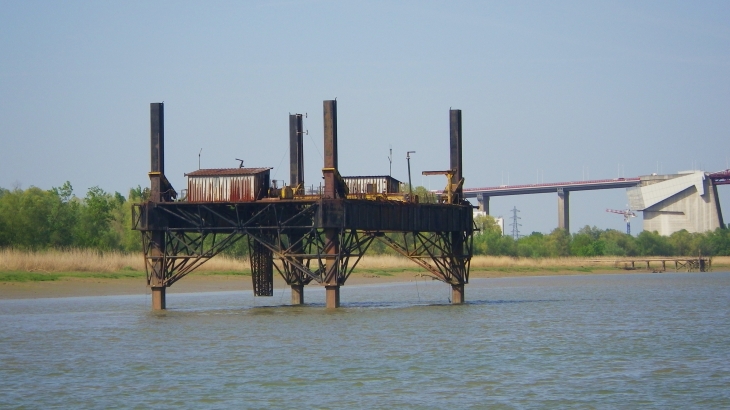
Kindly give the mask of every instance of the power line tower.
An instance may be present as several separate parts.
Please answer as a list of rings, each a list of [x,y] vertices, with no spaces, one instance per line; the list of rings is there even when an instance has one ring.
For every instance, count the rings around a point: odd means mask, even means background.
[[[513,215],[512,216],[512,220],[513,222],[509,225],[512,226],[512,236],[514,240],[518,240],[520,236],[519,231],[519,227],[522,225],[517,222],[521,218],[517,216],[517,213],[520,212],[515,206],[511,211]]]

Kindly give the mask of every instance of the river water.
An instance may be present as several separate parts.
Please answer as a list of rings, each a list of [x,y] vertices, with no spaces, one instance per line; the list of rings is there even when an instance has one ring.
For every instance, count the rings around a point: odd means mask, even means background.
[[[323,288],[306,287],[304,307],[288,306],[289,290],[279,288],[273,298],[254,298],[249,291],[168,295],[168,312],[151,312],[149,295],[0,301],[0,407],[7,408],[363,408],[683,408],[730,408],[730,272],[714,273],[603,275],[486,279],[475,279],[466,288],[467,305],[449,306],[450,287],[436,281],[341,288],[342,309],[325,310]]]

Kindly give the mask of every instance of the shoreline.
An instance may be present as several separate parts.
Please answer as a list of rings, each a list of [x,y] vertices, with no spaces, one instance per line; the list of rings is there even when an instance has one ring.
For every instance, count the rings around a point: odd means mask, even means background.
[[[151,295],[144,277],[103,278],[98,275],[91,277],[76,275],[48,281],[0,282],[0,299],[22,299],[130,295]],[[169,293],[188,293],[230,291],[252,291],[251,276],[216,274],[192,273],[167,289]],[[472,270],[469,279],[523,277],[595,275],[618,274],[675,273],[672,269],[662,272],[644,269],[629,270],[596,268],[595,270],[570,270],[564,269],[526,270]],[[419,270],[407,270],[398,272],[384,272],[380,274],[369,272],[354,272],[344,286],[375,285],[391,283],[406,283],[418,280],[428,280],[429,277]],[[274,289],[280,289],[288,287],[280,275],[275,275],[274,280]],[[320,286],[312,282],[311,287]]]

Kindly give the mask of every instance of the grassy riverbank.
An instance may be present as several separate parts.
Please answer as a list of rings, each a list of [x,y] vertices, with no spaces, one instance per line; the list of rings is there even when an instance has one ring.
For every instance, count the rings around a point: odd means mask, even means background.
[[[144,261],[141,255],[116,252],[101,252],[89,250],[30,252],[7,249],[0,251],[0,282],[20,282],[53,281],[72,278],[99,279],[145,278]],[[569,257],[565,258],[517,258],[498,256],[476,256],[472,259],[471,270],[473,276],[521,276],[531,274],[568,274],[624,272],[623,264],[616,262],[625,259],[616,257],[588,258]],[[357,266],[353,275],[376,278],[425,273],[425,271],[406,258],[395,256],[376,256],[365,256]],[[220,255],[205,263],[195,271],[194,276],[250,276],[250,267],[247,259],[237,259]],[[715,270],[730,267],[730,257],[715,257],[712,264]],[[638,268],[639,272],[653,270]]]
[[[143,257],[139,254],[103,253],[88,250],[29,252],[2,250],[0,254],[0,299],[123,295],[144,294],[150,292],[146,285]],[[635,270],[625,270],[622,264],[616,264],[616,258],[547,258],[541,259],[477,256],[472,259],[470,278],[475,279],[526,276],[581,275],[590,274],[617,274],[653,272],[640,262]],[[180,293],[216,291],[250,291],[252,286],[248,261],[231,258],[219,255],[168,289],[170,293]],[[431,280],[426,271],[405,258],[394,256],[368,256],[363,258],[347,281],[347,286]],[[730,270],[730,257],[713,258],[713,270]],[[279,274],[274,275],[274,287],[284,290],[287,286]]]

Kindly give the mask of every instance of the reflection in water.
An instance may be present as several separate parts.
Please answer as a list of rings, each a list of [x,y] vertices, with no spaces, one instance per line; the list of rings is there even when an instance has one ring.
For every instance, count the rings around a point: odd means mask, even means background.
[[[458,408],[490,406],[616,407],[657,406],[730,407],[730,378],[729,273],[606,275],[473,280],[466,290],[467,305],[449,306],[450,287],[435,281],[342,288],[342,309],[324,310],[324,291],[316,286],[305,289],[306,306],[278,306],[289,301],[288,289],[277,289],[273,298],[254,298],[248,293],[168,294],[168,312],[150,312],[148,296],[124,296],[0,301],[0,406],[61,407],[328,407],[347,408],[400,407]]]

